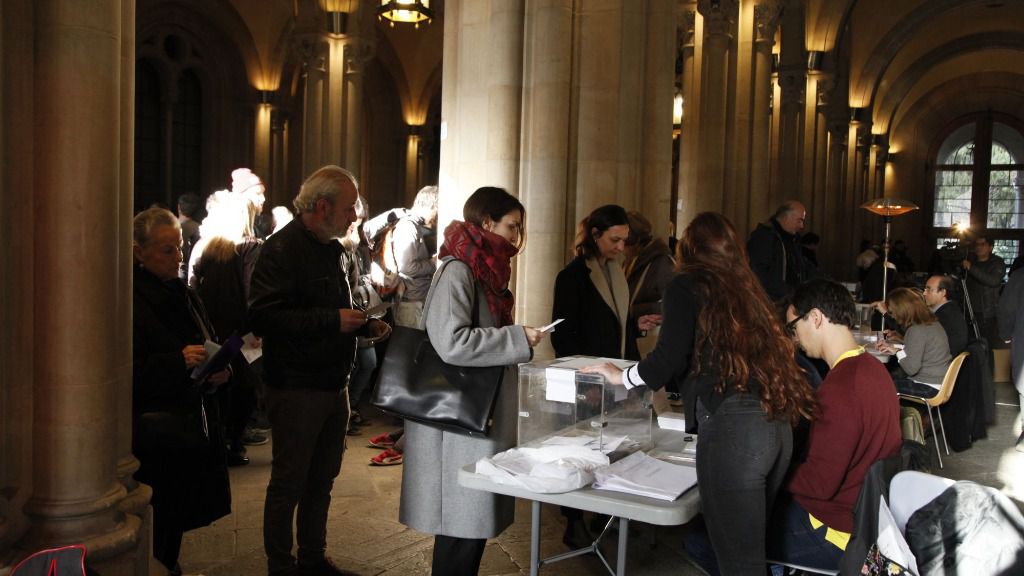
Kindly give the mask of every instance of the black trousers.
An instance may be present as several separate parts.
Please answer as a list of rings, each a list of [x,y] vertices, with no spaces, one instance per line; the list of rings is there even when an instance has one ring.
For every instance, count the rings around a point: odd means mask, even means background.
[[[451,537],[442,535],[435,535],[432,563],[432,576],[477,576],[487,539],[472,539]]]

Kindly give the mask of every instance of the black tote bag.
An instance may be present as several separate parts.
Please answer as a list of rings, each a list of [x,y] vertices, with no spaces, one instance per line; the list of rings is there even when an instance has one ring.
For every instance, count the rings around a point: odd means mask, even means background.
[[[486,436],[491,425],[493,411],[506,366],[480,367],[463,367],[450,365],[441,359],[431,344],[425,331],[397,325],[391,334],[389,346],[384,358],[372,401],[373,405],[388,413],[419,423],[470,436]]]

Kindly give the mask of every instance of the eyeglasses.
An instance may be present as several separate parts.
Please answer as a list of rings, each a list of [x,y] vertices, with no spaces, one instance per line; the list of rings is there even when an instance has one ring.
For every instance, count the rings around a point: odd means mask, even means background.
[[[798,316],[791,321],[785,324],[785,330],[787,334],[791,336],[795,336],[796,325],[809,314],[810,310]]]

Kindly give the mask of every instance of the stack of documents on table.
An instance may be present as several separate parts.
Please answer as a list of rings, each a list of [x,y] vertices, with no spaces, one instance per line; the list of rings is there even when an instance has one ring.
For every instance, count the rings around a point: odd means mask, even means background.
[[[593,481],[595,469],[608,464],[609,460],[607,456],[593,449],[579,445],[564,444],[538,447],[513,448],[476,462],[475,473],[489,477],[494,483],[516,486],[538,493],[561,493],[584,487]]]
[[[636,452],[613,464],[596,470],[593,488],[634,494],[669,501],[673,501],[690,488],[697,484],[696,468],[673,464],[653,458],[642,452]]]
[[[606,435],[602,436],[592,435],[582,435],[578,436],[554,436],[546,439],[542,442],[542,446],[576,446],[585,447],[595,451],[599,451],[604,454],[609,454],[619,449],[628,451],[635,450],[639,447],[639,443],[631,439],[627,436],[616,436]]]

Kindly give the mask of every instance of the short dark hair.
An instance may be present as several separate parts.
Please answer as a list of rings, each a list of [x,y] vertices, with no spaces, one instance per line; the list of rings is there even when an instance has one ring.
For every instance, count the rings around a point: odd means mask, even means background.
[[[794,210],[799,202],[795,200],[788,200],[779,206],[776,210],[773,216],[773,219],[777,220],[783,217]]]
[[[629,226],[629,220],[626,210],[621,206],[613,204],[608,204],[595,209],[591,212],[589,216],[580,222],[576,240],[575,249],[576,255],[591,258],[597,256],[600,252],[591,230],[596,229],[599,236],[612,227],[622,225]]]
[[[504,216],[516,210],[520,212],[522,219],[522,227],[520,231],[519,242],[516,247],[520,249],[525,245],[526,235],[526,212],[522,203],[504,189],[496,187],[482,187],[475,190],[466,201],[463,208],[463,217],[466,222],[482,227],[485,217],[496,223],[500,221]]]
[[[856,315],[856,307],[852,295],[843,285],[829,279],[815,279],[799,285],[789,301],[798,315],[806,314],[812,309],[818,309],[831,323],[853,328]]]
[[[194,220],[201,220],[204,207],[204,201],[201,197],[194,193],[189,192],[179,196],[177,204],[178,212],[183,215]]]
[[[952,300],[956,294],[956,285],[953,279],[947,275],[939,275],[938,288],[941,290],[945,291],[947,295],[947,299]]]

